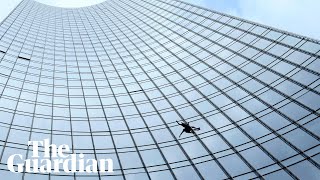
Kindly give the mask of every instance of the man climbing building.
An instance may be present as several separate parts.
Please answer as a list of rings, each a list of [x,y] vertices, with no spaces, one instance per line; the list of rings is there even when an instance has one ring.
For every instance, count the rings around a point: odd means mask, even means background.
[[[184,133],[182,132],[191,133],[195,134],[195,131],[199,131],[200,129],[201,128],[197,128],[193,126],[191,126],[190,127],[189,122],[186,122],[180,123],[177,121],[176,121],[178,124],[184,128],[179,136],[179,137]]]

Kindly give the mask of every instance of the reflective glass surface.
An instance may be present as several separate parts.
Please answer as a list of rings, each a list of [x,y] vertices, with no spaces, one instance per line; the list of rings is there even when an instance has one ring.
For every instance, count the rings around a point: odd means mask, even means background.
[[[285,32],[175,0],[109,0],[93,6],[71,9],[48,6],[31,0],[23,0],[18,6],[0,25],[0,174],[4,179],[65,180],[180,179],[319,179],[320,173],[320,46],[318,41]],[[49,139],[51,143],[69,145],[74,153],[83,153],[90,159],[112,158],[114,163],[114,173],[104,174],[99,173],[91,174],[76,173],[44,174],[21,173],[17,174],[8,171],[7,160],[11,154],[22,154],[26,157],[31,156],[31,149],[27,145],[27,141]],[[194,135],[185,133],[179,138],[182,128],[175,121],[186,122],[202,129]]]

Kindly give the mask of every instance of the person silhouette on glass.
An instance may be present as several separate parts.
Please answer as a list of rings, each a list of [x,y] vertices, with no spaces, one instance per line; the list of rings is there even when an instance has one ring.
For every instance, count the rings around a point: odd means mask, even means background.
[[[178,124],[184,128],[179,136],[180,139],[180,136],[184,133],[182,132],[191,133],[195,134],[195,131],[199,131],[200,129],[201,128],[197,128],[193,126],[191,126],[190,127],[189,122],[186,122],[180,123],[177,121],[176,121]]]

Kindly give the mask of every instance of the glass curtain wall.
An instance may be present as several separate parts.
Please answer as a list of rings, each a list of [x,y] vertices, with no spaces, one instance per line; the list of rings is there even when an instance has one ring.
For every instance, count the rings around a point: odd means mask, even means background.
[[[320,177],[320,49],[319,41],[272,28],[175,0],[109,0],[93,6],[71,9],[48,6],[32,0],[23,0],[17,7],[0,25],[0,179],[51,180],[69,180],[192,179],[316,179]],[[52,144],[68,144],[74,153],[83,153],[89,159],[114,159],[114,173],[63,173],[55,174],[11,173],[7,167],[7,158],[13,154],[22,154],[26,158],[31,156],[31,147],[27,147],[27,141],[49,139]],[[200,127],[196,135],[184,133],[179,137],[183,128],[175,122],[189,122],[191,126]]]

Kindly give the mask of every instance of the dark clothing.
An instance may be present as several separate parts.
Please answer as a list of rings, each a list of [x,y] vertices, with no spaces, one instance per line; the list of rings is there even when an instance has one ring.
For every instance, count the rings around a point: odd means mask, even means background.
[[[182,123],[176,122],[183,127],[184,127],[184,128],[181,133],[179,137],[184,133],[182,132],[191,133],[195,134],[195,130],[196,131],[200,130],[200,128],[197,128],[189,125],[189,123],[185,122],[186,123]]]

